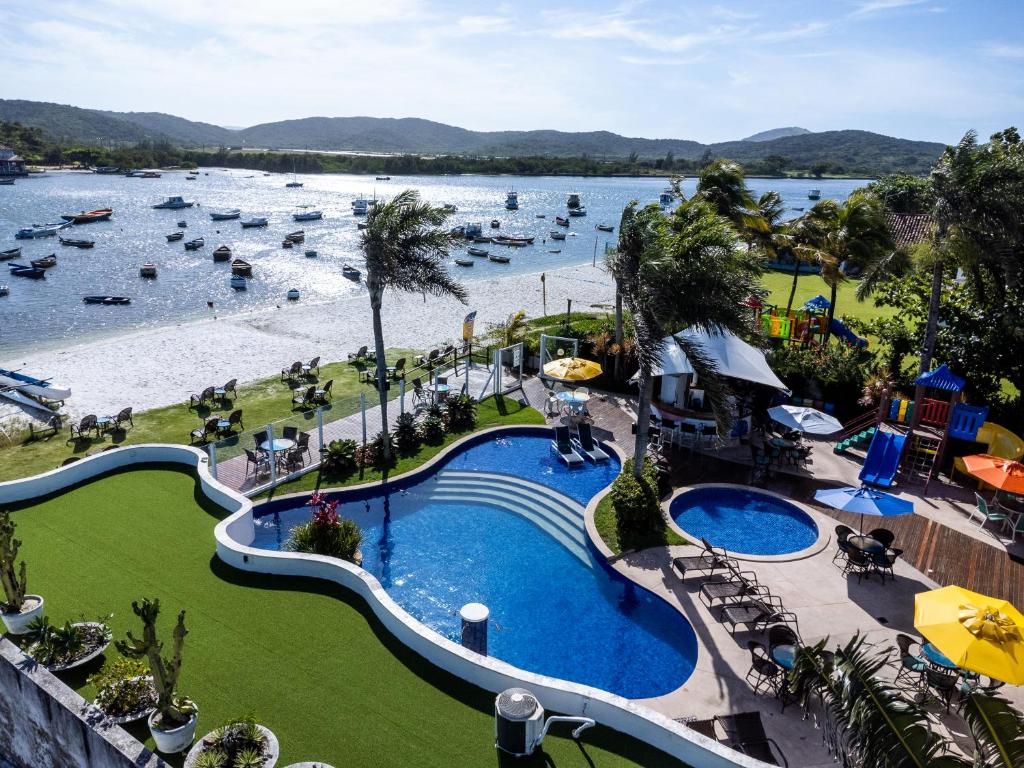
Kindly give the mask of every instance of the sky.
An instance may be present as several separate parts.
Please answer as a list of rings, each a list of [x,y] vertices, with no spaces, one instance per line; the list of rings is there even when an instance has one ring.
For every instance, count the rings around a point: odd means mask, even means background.
[[[1024,109],[1024,0],[797,0],[698,2],[679,0],[470,2],[459,0],[299,0],[160,0],[0,0],[0,98],[22,98],[119,111],[158,111],[230,127],[311,116],[421,117],[477,130],[550,128],[571,131],[607,130],[630,136],[726,141],[771,128],[796,125],[815,131],[856,128],[902,137],[953,143],[972,127],[983,137],[1017,122]]]

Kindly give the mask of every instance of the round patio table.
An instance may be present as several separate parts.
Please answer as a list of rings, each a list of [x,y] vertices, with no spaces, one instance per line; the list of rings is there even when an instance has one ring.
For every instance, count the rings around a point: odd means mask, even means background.
[[[224,419],[220,419],[217,424],[217,429],[220,431],[226,431],[231,425],[231,421]]]
[[[927,661],[934,665],[950,670],[960,670],[956,664],[930,643],[926,643],[921,646],[921,650]]]
[[[565,404],[574,405],[582,405],[589,401],[590,397],[588,394],[571,391],[561,391],[556,394],[556,398]]]
[[[886,547],[880,542],[875,539],[861,534],[849,536],[847,540],[848,545],[868,555],[886,552]]]
[[[272,442],[268,440],[261,443],[259,447],[264,451],[278,453],[291,449],[296,445],[295,441],[287,438],[275,438]]]
[[[110,427],[114,420],[112,416],[100,416],[96,418],[96,424],[97,430],[102,432]]]
[[[772,647],[770,654],[773,660],[782,667],[787,670],[791,670],[795,662],[796,646],[791,644],[780,644]]]

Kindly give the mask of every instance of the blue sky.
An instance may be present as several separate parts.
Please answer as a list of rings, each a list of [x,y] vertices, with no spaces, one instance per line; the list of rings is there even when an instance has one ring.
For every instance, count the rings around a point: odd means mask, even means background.
[[[1024,3],[1020,0],[836,0],[708,3],[682,0],[486,3],[431,0],[303,0],[291,4],[275,0],[91,0],[87,2],[0,0],[0,23],[6,43],[0,47],[0,97],[37,99],[119,111],[160,111],[232,127],[313,115],[418,116],[480,130],[518,129],[609,130],[628,135],[722,141],[778,126],[799,125],[812,130],[860,128],[903,137],[954,142],[970,127],[985,136],[1017,121],[1024,111]]]

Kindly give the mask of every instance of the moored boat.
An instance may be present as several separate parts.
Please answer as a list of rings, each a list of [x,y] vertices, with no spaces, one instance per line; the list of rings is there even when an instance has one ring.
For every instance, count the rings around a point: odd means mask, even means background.
[[[10,177],[8,178],[0,178],[0,185],[6,185],[13,186],[15,183],[15,178]]]
[[[114,209],[106,208],[86,212],[84,211],[77,214],[62,215],[61,218],[74,224],[81,224],[92,223],[110,220]]]
[[[304,241],[304,230],[299,230],[293,232],[286,235],[286,239],[295,243],[300,243]]]
[[[167,242],[173,242],[181,240],[184,238],[184,233],[179,231],[166,235]]]
[[[369,224],[368,222],[357,222],[357,228],[360,230],[364,230],[368,228]]]
[[[547,214],[539,213],[535,215],[535,218],[541,219],[545,219]]]
[[[559,231],[554,230],[549,232],[550,238],[554,240],[566,240],[566,233]]]
[[[45,277],[45,269],[35,267],[28,265],[13,262],[8,265],[11,274],[15,276],[24,277],[35,279],[39,279]]]
[[[57,266],[57,259],[55,254],[50,254],[50,255],[29,261],[32,267],[42,269],[48,269]]]
[[[810,189],[807,196],[811,200],[819,200],[821,197],[821,193],[820,189]]]
[[[286,188],[301,188],[304,183],[296,181],[292,181],[285,184]]]
[[[311,221],[323,219],[322,211],[316,210],[311,211],[306,211],[293,214],[293,221]]]
[[[471,247],[467,249],[467,253],[473,256],[481,257],[485,257],[489,256],[489,251],[479,248]]]
[[[310,258],[315,258],[318,256],[318,252],[315,250],[309,249],[311,250],[306,250],[304,253],[305,257]]]
[[[571,210],[576,209],[581,207],[580,195],[577,193],[570,193],[567,198],[567,208]]]
[[[511,190],[507,192],[505,207],[508,210],[518,210],[519,206],[517,193]]]
[[[300,293],[299,289],[295,288],[290,288],[286,293],[286,297],[288,300],[295,301],[300,298]]]
[[[358,281],[361,277],[361,272],[356,268],[348,264],[344,264],[342,267],[342,276],[348,279]]]
[[[0,251],[0,261],[4,261],[16,258],[21,255],[21,248],[17,247],[9,250]]]
[[[247,282],[244,276],[237,274],[232,274],[229,280],[230,287],[236,290],[247,290]]]
[[[388,176],[375,176],[376,180],[383,181],[390,181],[392,177]]]
[[[167,198],[163,201],[157,204],[152,205],[152,208],[157,209],[177,209],[190,208],[194,205],[194,201],[186,201],[180,196],[172,196]]]
[[[495,229],[500,228],[500,221],[497,219],[493,219],[490,223],[491,228]]]
[[[581,206],[581,207],[570,209],[568,212],[570,217],[581,217],[587,215],[586,209]]]
[[[569,226],[569,220],[560,216],[556,216],[555,221],[556,225],[567,227]]]
[[[204,238],[200,237],[186,242],[184,246],[186,250],[197,250],[205,246],[205,242]]]
[[[59,241],[62,246],[68,246],[86,249],[94,247],[95,243],[94,241],[81,239],[75,239],[59,237]]]
[[[464,236],[471,239],[479,236],[483,236],[483,230],[482,223],[478,222],[469,222],[464,225]]]
[[[209,213],[211,220],[217,221],[238,219],[240,216],[240,209],[227,209],[227,210],[211,212]]]
[[[472,240],[473,243],[482,244],[486,244],[491,243],[493,239],[487,236],[480,236],[478,237],[473,237]]]
[[[351,205],[353,215],[366,215],[369,209],[370,201],[360,197],[353,201]]]
[[[157,268],[155,264],[151,262],[147,262],[142,265],[139,272],[141,278],[153,278],[157,277]]]
[[[0,284],[0,297],[8,296],[10,291],[9,287],[5,284]]]
[[[458,257],[454,259],[454,260],[457,265],[463,267],[472,267],[475,262],[471,259]]]
[[[232,252],[228,246],[222,245],[214,250],[212,256],[214,262],[222,262],[227,261],[231,258]]]
[[[162,173],[154,171],[146,171],[141,174],[140,178],[152,179],[157,178],[161,178]]]
[[[282,241],[282,248],[289,249],[293,247],[294,243],[291,239],[286,239]]]
[[[493,237],[493,242],[505,244],[511,242],[527,244],[532,244],[534,241],[534,237],[530,236],[516,235],[500,235],[494,238]]]
[[[598,231],[607,232],[609,233],[614,231],[614,227],[612,225],[602,224],[599,224],[595,227]]]
[[[500,239],[496,238],[494,241],[495,244],[504,246],[517,248],[526,247],[532,243],[528,240],[515,238],[508,238]]]
[[[510,257],[502,255],[494,254],[490,254],[488,257],[490,261],[498,263],[504,263],[506,264],[510,262]]]
[[[675,201],[675,194],[674,190],[670,188],[667,188],[661,192],[659,196],[659,204],[663,207],[668,207]]]
[[[446,203],[441,206],[443,211],[450,213],[457,212],[458,209],[456,205],[447,203]]]
[[[34,239],[55,236],[61,230],[70,225],[70,222],[63,222],[55,224],[38,224],[19,229],[15,235],[15,239]]]
[[[87,304],[116,305],[125,305],[130,304],[131,300],[129,297],[117,296],[87,296],[83,298],[83,302]]]
[[[180,228],[187,228],[188,225],[186,220],[179,220],[176,225]]]
[[[252,275],[252,265],[248,262],[242,259],[234,259],[231,264],[231,270],[233,275],[250,276]]]
[[[241,221],[241,228],[255,228],[268,226],[268,219],[265,217],[254,217],[247,220]]]

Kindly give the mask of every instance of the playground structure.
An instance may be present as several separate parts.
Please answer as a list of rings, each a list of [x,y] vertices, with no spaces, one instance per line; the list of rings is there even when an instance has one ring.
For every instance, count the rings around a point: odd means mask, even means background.
[[[824,339],[826,327],[831,328],[831,334],[851,346],[859,348],[867,348],[868,340],[858,336],[840,320],[835,318],[828,324],[827,312],[831,305],[828,299],[819,295],[804,304],[801,308],[787,311],[771,304],[760,309],[760,322],[766,335],[774,339],[778,339],[791,344],[805,344],[820,346]]]
[[[1024,439],[1002,426],[993,422],[985,421],[977,431],[975,441],[986,445],[984,453],[1018,462],[1024,455]],[[968,474],[962,457],[954,458],[953,471]],[[979,480],[978,488],[989,487],[984,482]]]

